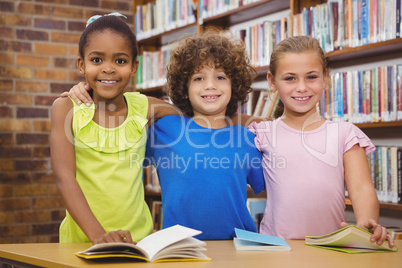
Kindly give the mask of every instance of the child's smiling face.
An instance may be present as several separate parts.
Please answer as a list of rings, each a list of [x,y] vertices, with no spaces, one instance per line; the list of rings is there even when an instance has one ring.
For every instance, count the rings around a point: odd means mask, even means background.
[[[277,67],[275,78],[270,73],[268,76],[268,80],[270,84],[270,88],[274,90],[278,90],[279,96],[285,107],[285,113],[294,113],[300,115],[309,115],[316,112],[316,105],[320,100],[321,96],[326,84],[326,74],[323,73],[323,67],[322,62],[318,54],[314,51],[307,51],[302,53],[289,53],[282,56]]]
[[[190,78],[188,84],[188,96],[194,111],[194,116],[221,116],[224,118],[227,106],[231,98],[231,79],[226,74],[223,69],[217,69],[208,65],[204,65],[201,69],[194,73]]]
[[[100,32],[95,32],[89,37],[88,42],[84,50],[84,59],[79,59],[77,64],[81,73],[85,75],[87,82],[97,95],[102,99],[111,99],[123,93],[131,78],[136,73],[137,63],[133,64],[133,59],[132,52],[129,41],[121,35],[109,30],[107,30]]]

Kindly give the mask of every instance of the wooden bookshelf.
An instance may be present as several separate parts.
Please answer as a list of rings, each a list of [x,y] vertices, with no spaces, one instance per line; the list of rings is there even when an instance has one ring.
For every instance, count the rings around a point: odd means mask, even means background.
[[[391,122],[380,122],[368,123],[354,124],[358,127],[362,129],[367,128],[377,128],[394,127],[402,127],[402,121],[393,121]]]
[[[282,0],[261,0],[240,7],[218,15],[211,17],[203,19],[203,24],[204,28],[210,25],[214,25],[215,26],[219,25],[223,28],[227,28],[233,25],[242,23],[250,20],[256,18],[277,12],[283,10],[290,8],[290,2]]]
[[[399,211],[402,211],[402,204],[398,204],[387,202],[380,202],[380,209],[387,209]],[[346,198],[345,202],[347,206],[352,206],[351,200],[348,198]]]
[[[350,61],[367,57],[371,57],[379,55],[383,56],[386,55],[391,55],[397,53],[402,53],[402,38],[398,38],[394,39],[375,43],[371,43],[366,45],[356,47],[346,48],[341,50],[337,50],[332,52],[326,53],[327,58],[329,63],[332,64],[336,62],[343,61]]]
[[[164,95],[165,95],[165,86],[158,86],[156,87],[141,89],[136,90],[141,93],[146,95],[155,97],[160,98]]]
[[[197,23],[193,23],[169,31],[152,36],[148,38],[142,39],[137,41],[138,45],[140,48],[147,47],[160,47],[168,44],[175,41],[180,38],[189,33],[197,33]]]

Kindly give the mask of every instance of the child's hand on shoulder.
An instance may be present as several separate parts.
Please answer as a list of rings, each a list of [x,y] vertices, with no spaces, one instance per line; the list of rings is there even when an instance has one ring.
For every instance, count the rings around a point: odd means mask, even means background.
[[[63,92],[60,97],[65,97],[70,96],[79,106],[81,103],[85,103],[89,108],[90,104],[91,106],[92,100],[88,92],[91,88],[90,87],[87,83],[81,82],[72,87],[69,92]]]
[[[115,230],[117,231],[112,231],[108,233],[106,233],[93,242],[93,244],[104,243],[109,243],[120,242],[137,244],[132,239],[130,232],[126,230]]]
[[[379,224],[374,220],[370,219],[366,221],[361,223],[358,223],[357,226],[370,232],[373,234],[370,238],[371,242],[375,242],[379,245],[382,245],[385,240],[388,240],[390,247],[394,247],[395,245],[394,239],[387,233],[387,229]],[[342,228],[347,226],[348,224],[342,221],[341,226]]]

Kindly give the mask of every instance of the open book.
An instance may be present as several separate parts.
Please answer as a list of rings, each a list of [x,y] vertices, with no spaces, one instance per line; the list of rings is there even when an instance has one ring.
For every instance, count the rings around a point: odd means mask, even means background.
[[[371,233],[354,225],[347,225],[349,226],[340,229],[332,233],[326,235],[320,236],[305,236],[305,244],[308,245],[313,246],[350,253],[377,252],[385,252],[398,251],[398,248],[396,246],[392,248],[389,245],[388,241],[384,241],[382,245],[370,241]]]
[[[253,251],[290,251],[291,249],[290,245],[281,237],[271,236],[263,234],[235,228],[236,237],[233,239],[236,250]]]
[[[135,245],[130,243],[104,243],[96,244],[84,251],[78,252],[75,254],[78,256],[87,259],[112,258],[120,257],[133,258],[150,262],[179,261],[205,261],[212,260],[200,251],[206,250],[205,243],[193,237],[201,233],[200,231],[178,225],[176,225],[171,227],[158,231],[144,238]]]

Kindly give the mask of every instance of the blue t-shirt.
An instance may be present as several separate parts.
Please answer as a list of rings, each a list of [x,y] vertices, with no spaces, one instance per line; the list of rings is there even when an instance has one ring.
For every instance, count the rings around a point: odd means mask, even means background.
[[[150,160],[157,168],[162,193],[163,229],[178,224],[203,231],[197,238],[204,240],[216,240],[231,239],[235,236],[234,227],[256,232],[256,227],[246,205],[247,195],[247,183],[251,186],[255,193],[262,191],[265,187],[262,168],[262,155],[256,148],[254,142],[255,135],[245,127],[238,125],[217,129],[212,129],[201,127],[190,118],[184,116],[170,115],[159,120],[149,129],[145,163]]]

